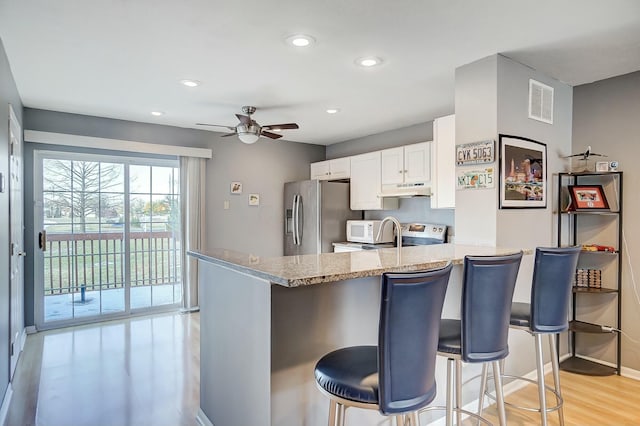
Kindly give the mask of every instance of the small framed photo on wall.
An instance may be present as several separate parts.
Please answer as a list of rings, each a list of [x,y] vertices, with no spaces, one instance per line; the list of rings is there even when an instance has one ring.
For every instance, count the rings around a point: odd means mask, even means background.
[[[242,183],[240,182],[231,182],[230,187],[230,194],[238,195],[242,194]]]
[[[249,206],[259,206],[260,202],[260,198],[259,194],[249,194],[248,202]]]

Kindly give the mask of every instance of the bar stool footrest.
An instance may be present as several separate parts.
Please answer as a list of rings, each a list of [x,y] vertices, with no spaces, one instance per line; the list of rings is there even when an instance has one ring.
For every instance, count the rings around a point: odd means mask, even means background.
[[[454,413],[459,412],[475,419],[483,424],[490,426],[494,425],[485,418],[481,416],[476,413],[470,412],[470,411],[458,408],[454,408],[453,411]],[[447,408],[446,406],[428,406],[421,409],[417,413],[421,413],[429,411],[433,411],[442,410],[446,412]]]
[[[564,400],[560,394],[552,387],[545,385],[545,389],[550,392],[554,394],[556,398],[556,406],[547,407],[546,412],[553,412],[559,410],[563,405]],[[541,408],[528,407],[516,405],[517,404],[510,403],[505,400],[504,402],[505,406],[507,406],[522,410],[540,413],[541,412]],[[502,374],[501,376],[504,378],[512,379],[512,381],[521,380],[529,382],[537,386],[538,382],[535,380],[520,376]],[[494,401],[497,399],[488,391],[485,391],[485,396]],[[494,377],[487,377],[487,382],[492,381]]]

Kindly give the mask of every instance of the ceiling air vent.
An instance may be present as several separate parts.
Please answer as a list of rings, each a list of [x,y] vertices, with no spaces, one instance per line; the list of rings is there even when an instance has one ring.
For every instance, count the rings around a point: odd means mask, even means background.
[[[549,124],[553,124],[553,104],[554,88],[534,80],[530,78],[529,83],[529,118],[544,122]]]

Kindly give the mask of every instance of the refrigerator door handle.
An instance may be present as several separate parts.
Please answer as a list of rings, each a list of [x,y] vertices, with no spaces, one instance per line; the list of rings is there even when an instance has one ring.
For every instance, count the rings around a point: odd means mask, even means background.
[[[299,198],[299,194],[295,194],[293,200],[292,213],[293,219],[292,217],[293,225],[293,245],[300,245],[298,227],[299,222],[298,218]]]

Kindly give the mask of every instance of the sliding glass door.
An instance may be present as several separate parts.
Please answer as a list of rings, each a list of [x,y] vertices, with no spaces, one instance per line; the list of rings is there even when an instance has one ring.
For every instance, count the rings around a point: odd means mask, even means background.
[[[181,258],[180,239],[179,172],[177,161],[113,157],[40,151],[35,156],[36,230],[40,230],[39,242],[40,248],[36,261],[36,324],[41,328],[73,324],[101,318],[122,316],[133,312],[176,306],[181,302],[180,264]]]

